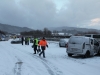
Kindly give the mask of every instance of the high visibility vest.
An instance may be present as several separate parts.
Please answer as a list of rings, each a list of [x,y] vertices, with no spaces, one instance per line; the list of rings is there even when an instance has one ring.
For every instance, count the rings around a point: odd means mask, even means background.
[[[28,41],[31,39],[28,37],[27,40]]]
[[[35,41],[35,45],[38,45],[38,39],[35,39],[36,43]]]

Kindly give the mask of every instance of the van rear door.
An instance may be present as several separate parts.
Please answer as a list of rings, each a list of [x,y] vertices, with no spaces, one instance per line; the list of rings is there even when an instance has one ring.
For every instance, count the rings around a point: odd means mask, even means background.
[[[83,48],[83,44],[86,44],[83,42],[85,42],[84,38],[78,37],[72,37],[74,38],[70,38],[68,44],[68,51],[75,52],[82,52]]]
[[[98,53],[99,47],[99,42],[98,41],[94,39],[94,53]]]

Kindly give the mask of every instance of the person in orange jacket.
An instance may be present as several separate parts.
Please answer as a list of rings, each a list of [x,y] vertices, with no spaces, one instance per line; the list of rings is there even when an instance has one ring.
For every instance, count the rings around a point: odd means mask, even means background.
[[[43,36],[42,40],[40,40],[39,45],[39,47],[40,45],[42,50],[41,53],[39,55],[40,57],[42,53],[44,58],[45,58],[45,51],[47,46],[48,48],[47,42]]]

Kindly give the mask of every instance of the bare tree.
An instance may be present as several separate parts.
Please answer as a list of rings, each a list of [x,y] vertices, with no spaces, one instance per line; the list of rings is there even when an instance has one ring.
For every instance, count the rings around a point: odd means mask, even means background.
[[[62,29],[62,33],[63,31],[65,36],[67,32],[67,30],[66,29]]]
[[[59,35],[58,32],[59,31],[54,30],[53,33],[53,35]]]

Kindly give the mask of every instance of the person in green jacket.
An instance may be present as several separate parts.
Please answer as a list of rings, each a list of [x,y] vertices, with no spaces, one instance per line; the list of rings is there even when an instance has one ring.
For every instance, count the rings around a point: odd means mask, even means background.
[[[30,38],[28,36],[27,39],[27,45],[29,45]]]
[[[34,51],[34,54],[36,54],[38,43],[38,39],[36,38],[34,38],[33,46],[34,48],[33,47]]]

